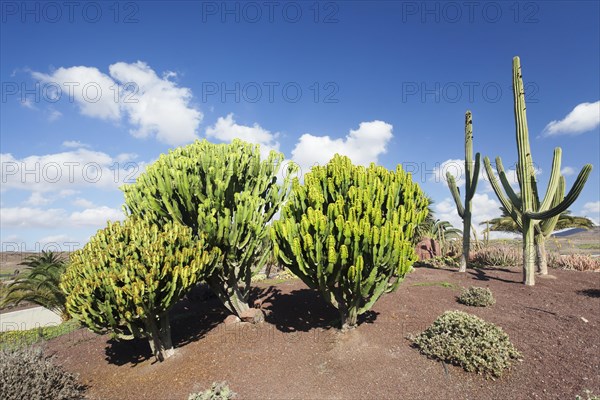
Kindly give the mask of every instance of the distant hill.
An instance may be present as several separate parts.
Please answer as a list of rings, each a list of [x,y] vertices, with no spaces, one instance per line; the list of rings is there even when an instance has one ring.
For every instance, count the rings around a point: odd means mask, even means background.
[[[593,239],[600,240],[600,226],[597,226],[589,230],[581,228],[577,228],[569,229],[559,232],[553,234],[552,237],[573,237],[573,235],[577,235],[577,238],[586,239]]]

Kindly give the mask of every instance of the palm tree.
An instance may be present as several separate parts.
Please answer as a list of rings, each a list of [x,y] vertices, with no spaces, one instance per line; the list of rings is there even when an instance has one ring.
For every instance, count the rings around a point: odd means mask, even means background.
[[[515,221],[510,216],[504,207],[502,205],[500,209],[502,213],[501,217],[496,218],[486,221],[481,222],[480,225],[489,224],[489,227],[484,231],[495,231],[517,233],[521,232]],[[585,217],[575,216],[571,215],[571,210],[567,210],[561,213],[555,226],[554,231],[571,228],[576,228],[591,229],[594,225],[593,221]]]
[[[425,237],[431,237],[430,235],[433,229],[436,222],[437,222],[434,216],[434,212],[432,208],[434,201],[431,197],[427,197],[428,203],[427,210],[428,208],[428,212],[423,222],[416,226],[414,234],[413,241],[415,244]]]
[[[555,231],[570,228],[576,228],[591,229],[594,225],[593,221],[585,217],[576,216],[572,216],[570,211],[567,210],[559,215],[555,225],[546,235],[539,229],[539,225],[536,225],[535,237],[534,239],[536,247],[537,258],[536,260],[538,272],[543,275],[547,275],[547,259],[545,245],[545,240]],[[509,214],[503,206],[500,209],[502,213],[501,217],[496,218],[486,221],[481,222],[480,224],[487,224],[486,232],[493,231],[511,232],[513,233],[522,231]]]
[[[17,305],[23,301],[28,301],[44,307],[60,315],[63,320],[70,319],[65,307],[66,297],[59,287],[61,276],[66,267],[66,262],[59,256],[56,253],[43,251],[41,255],[31,256],[19,265],[25,266],[26,271],[20,273],[16,280],[8,285],[6,295],[0,302],[0,306],[4,307],[10,304]]]

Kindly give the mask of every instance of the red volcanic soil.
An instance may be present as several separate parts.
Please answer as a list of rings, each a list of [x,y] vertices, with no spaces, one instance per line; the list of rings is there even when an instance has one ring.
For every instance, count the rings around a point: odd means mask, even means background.
[[[272,286],[266,283],[257,284],[253,297],[262,301],[267,321],[257,326],[245,324],[224,325],[223,321],[227,314],[215,299],[204,300],[192,295],[177,305],[172,314],[172,326],[177,355],[161,363],[154,362],[146,341],[118,342],[83,329],[47,342],[46,351],[68,370],[79,374],[81,382],[88,386],[87,395],[93,399],[187,399],[189,394],[210,387],[212,382],[225,380],[241,399],[571,399],[588,389],[600,393],[600,272],[552,271],[556,279],[539,278],[535,287],[524,287],[519,269],[477,269],[461,274],[449,269],[417,268],[405,281],[396,292],[382,297],[354,331],[341,335],[335,328],[336,311],[297,279]],[[524,358],[502,377],[494,381],[424,357],[405,338],[407,334],[416,334],[427,328],[445,310],[464,310],[503,327]],[[489,286],[496,299],[496,304],[488,308],[467,307],[456,302],[460,287]],[[442,287],[441,282],[452,283],[454,287]]]

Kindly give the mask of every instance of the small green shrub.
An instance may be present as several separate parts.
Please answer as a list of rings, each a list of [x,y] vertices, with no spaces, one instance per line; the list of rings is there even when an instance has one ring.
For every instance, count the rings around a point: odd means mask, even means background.
[[[83,398],[84,387],[77,382],[76,376],[65,371],[61,367],[54,364],[49,358],[44,356],[41,347],[29,347],[17,349],[0,349],[0,394],[4,400],[21,400],[25,398],[29,400],[42,400],[51,399],[62,400]]]
[[[458,301],[461,303],[469,306],[484,307],[490,306],[494,304],[495,300],[490,289],[486,288],[478,287],[470,287],[470,288],[463,290],[461,294],[458,298]]]
[[[470,257],[472,264],[479,266],[514,266],[523,264],[522,250],[516,248],[511,246],[506,246],[488,246],[472,253]]]
[[[232,399],[238,395],[229,388],[226,382],[214,382],[211,388],[204,391],[205,392],[190,394],[187,400],[228,400]]]
[[[425,355],[434,359],[460,366],[468,372],[476,372],[487,377],[498,377],[502,375],[503,371],[511,366],[512,361],[519,358],[520,354],[511,343],[507,334],[500,328],[473,315],[459,311],[447,311],[436,319],[430,327],[413,339],[413,343]]]
[[[442,268],[445,267],[458,267],[459,265],[458,259],[454,256],[437,256],[429,259],[424,260],[415,262],[414,266],[417,267]]]
[[[583,271],[600,271],[600,258],[595,258],[589,255],[581,254],[560,255],[553,253],[548,258],[548,266],[552,268],[559,269]]]
[[[298,277],[292,272],[287,268],[282,269],[277,275],[277,278],[281,280],[286,280],[297,279]]]
[[[591,390],[584,390],[585,396],[586,397],[583,397],[579,395],[576,396],[575,400],[600,400],[600,396],[596,395],[595,396]]]
[[[267,277],[266,274],[260,273],[259,273],[252,276],[251,281],[253,283],[255,283],[263,281],[268,278]]]

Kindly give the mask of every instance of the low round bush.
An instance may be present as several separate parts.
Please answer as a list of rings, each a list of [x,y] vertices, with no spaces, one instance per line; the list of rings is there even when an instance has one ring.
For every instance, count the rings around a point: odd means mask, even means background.
[[[214,382],[211,388],[199,393],[194,393],[189,395],[188,400],[229,400],[234,398],[238,395],[230,389],[226,382]]]
[[[16,349],[0,349],[0,397],[6,400],[39,400],[54,399],[59,400],[82,399],[84,395],[84,387],[78,383],[76,376],[65,371],[60,367],[54,364],[49,358],[44,356],[41,347],[27,347]]]
[[[490,289],[486,288],[478,287],[470,287],[470,288],[463,290],[458,299],[459,302],[465,305],[471,306],[482,307],[492,306],[495,302],[495,300]]]
[[[422,353],[431,358],[462,367],[465,371],[478,373],[488,377],[500,377],[505,370],[510,367],[513,361],[520,358],[520,354],[511,343],[508,335],[500,328],[473,315],[459,311],[447,311],[436,319],[432,325],[413,339],[413,343]]]

